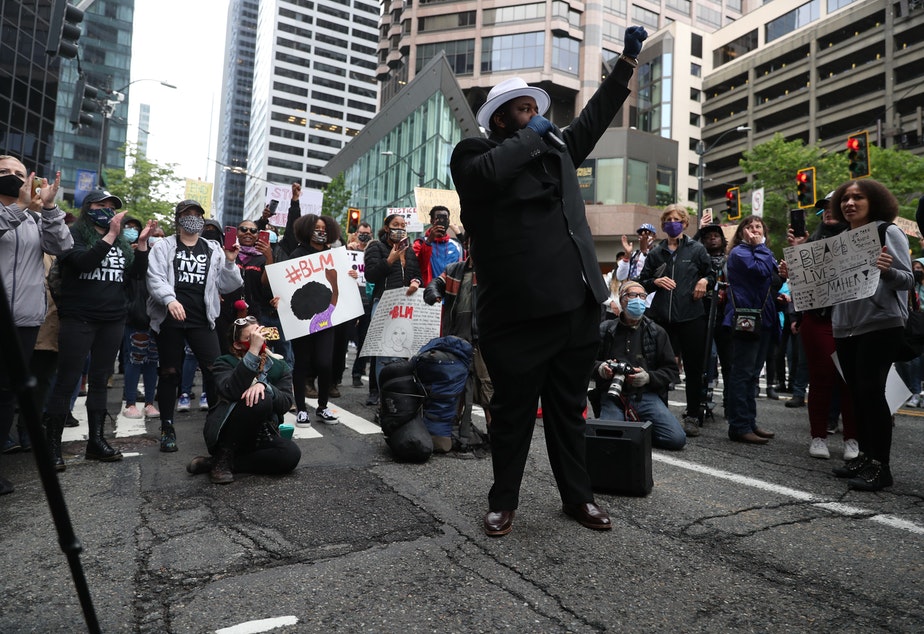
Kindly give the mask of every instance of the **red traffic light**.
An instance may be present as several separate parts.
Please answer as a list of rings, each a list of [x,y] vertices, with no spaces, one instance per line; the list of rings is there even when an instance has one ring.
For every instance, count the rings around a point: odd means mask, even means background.
[[[729,189],[726,194],[726,198],[730,201],[731,201],[735,198],[735,194],[734,190]]]
[[[860,147],[860,143],[859,139],[855,137],[850,137],[847,142],[847,148],[851,151],[858,151]]]
[[[797,173],[797,175],[796,180],[801,183],[806,183],[808,180],[808,175],[806,171],[801,171]]]

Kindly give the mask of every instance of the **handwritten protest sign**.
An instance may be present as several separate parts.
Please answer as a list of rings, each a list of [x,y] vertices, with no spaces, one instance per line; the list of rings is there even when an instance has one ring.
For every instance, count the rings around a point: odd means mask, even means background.
[[[406,296],[406,288],[385,291],[376,308],[371,320],[360,356],[385,356],[410,358],[424,345],[440,334],[440,321],[441,309],[439,305],[429,306],[423,301],[423,291],[416,292],[410,296]]]
[[[279,200],[276,213],[270,218],[269,223],[274,226],[285,227],[287,220],[292,197],[291,185],[284,185],[269,183],[266,187],[264,204],[269,206],[271,199]],[[300,215],[321,214],[323,195],[322,190],[302,189],[299,197]]]
[[[881,249],[876,223],[870,223],[860,228],[844,232],[831,238],[806,243],[801,245],[784,248],[784,256],[789,268],[789,285],[791,289],[794,308],[799,311],[814,309],[873,296],[879,281],[879,270],[874,266]]]
[[[282,329],[286,339],[290,340],[324,330],[362,315],[364,311],[358,287],[348,273],[351,268],[351,261],[344,247],[333,249],[266,266],[267,277],[274,295],[280,297],[278,308]]]
[[[386,213],[387,216],[395,215],[399,215],[405,218],[406,224],[406,231],[410,233],[418,233],[423,231],[423,224],[418,217],[418,211],[416,207],[404,207],[400,208],[387,208]]]
[[[364,251],[349,250],[345,251],[350,259],[350,268],[357,273],[356,281],[358,286],[364,289],[366,284],[364,274]]]
[[[450,211],[450,224],[461,224],[461,207],[458,193],[454,190],[448,190],[418,187],[415,187],[415,198],[417,206],[417,212],[420,222],[428,224],[430,223],[429,213],[431,208],[438,205],[447,207]]]
[[[922,236],[918,226],[916,222],[902,217],[897,217],[893,222],[908,236],[910,236],[920,240]]]

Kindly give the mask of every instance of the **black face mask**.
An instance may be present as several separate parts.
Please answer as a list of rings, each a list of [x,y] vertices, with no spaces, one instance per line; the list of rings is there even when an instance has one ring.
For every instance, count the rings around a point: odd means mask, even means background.
[[[0,195],[16,198],[19,198],[19,192],[24,183],[24,181],[14,174],[7,174],[0,177]]]
[[[924,283],[924,271],[919,270],[915,270],[914,272],[913,270],[913,275],[914,279],[917,284],[922,284],[923,281]]]

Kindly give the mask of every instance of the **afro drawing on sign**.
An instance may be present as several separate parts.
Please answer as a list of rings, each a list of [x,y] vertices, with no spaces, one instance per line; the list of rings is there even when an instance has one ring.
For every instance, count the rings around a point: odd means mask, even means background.
[[[320,282],[310,281],[294,292],[290,302],[290,306],[294,315],[301,320],[310,320],[309,329],[309,335],[330,328],[332,324],[332,316],[338,300],[337,270],[332,269],[325,269],[325,277],[330,285],[330,287]]]

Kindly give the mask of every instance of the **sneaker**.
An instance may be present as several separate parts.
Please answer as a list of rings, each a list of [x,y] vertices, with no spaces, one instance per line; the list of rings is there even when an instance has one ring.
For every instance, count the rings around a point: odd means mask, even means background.
[[[5,441],[3,445],[2,452],[4,454],[9,454],[19,452],[22,448],[19,442],[15,440],[11,437],[8,437]]]
[[[361,388],[363,387],[363,383],[361,377],[362,376],[353,376],[352,379],[352,387],[357,388]]]
[[[296,423],[295,423],[297,427],[310,427],[311,425],[309,418],[309,415],[307,411],[298,411],[296,415]]]
[[[72,412],[68,412],[64,427],[68,427],[72,428],[80,426],[80,422],[74,417]]]
[[[844,443],[844,451],[843,456],[845,461],[849,461],[854,459],[859,456],[859,452],[858,441],[855,439],[847,439]]]
[[[370,393],[364,405],[371,406],[378,406],[379,402],[379,392]]]
[[[339,421],[338,417],[328,408],[324,408],[323,410],[317,410],[316,415],[319,420],[327,424],[337,424]]]
[[[188,394],[184,393],[179,396],[176,412],[186,412],[190,411],[190,398]]]
[[[160,452],[174,452],[178,451],[176,440],[175,427],[171,424],[161,426]]]
[[[341,393],[339,390],[339,386],[337,385],[332,385],[329,390],[329,397],[334,398],[339,398],[341,397]]]
[[[826,438],[812,438],[809,450],[809,455],[815,458],[826,459],[830,459],[830,453],[827,444]]]
[[[839,422],[837,418],[833,419],[834,420],[829,420],[827,428],[827,433],[829,436],[838,433],[839,429]]]
[[[203,392],[200,397],[199,402],[199,407],[200,411],[207,411],[209,408],[206,392]]]
[[[921,407],[921,399],[918,394],[914,394],[907,400],[904,406],[910,408],[917,408]]]
[[[841,478],[853,478],[868,465],[872,460],[862,453],[855,458],[846,462],[843,466],[835,468],[832,471],[835,476]]]
[[[687,437],[695,437],[700,435],[700,422],[697,418],[690,416],[685,416],[682,421],[684,431]]]
[[[124,408],[122,412],[122,416],[126,418],[133,419],[139,419],[143,418],[144,414],[137,408],[136,404],[131,404]]]
[[[866,467],[859,472],[856,476],[848,480],[848,487],[852,489],[864,491],[878,491],[893,484],[893,479],[890,470],[889,465],[884,465],[879,462],[874,460],[870,460]]]
[[[157,409],[153,404],[146,404],[143,411],[146,418],[160,418],[160,413]]]

